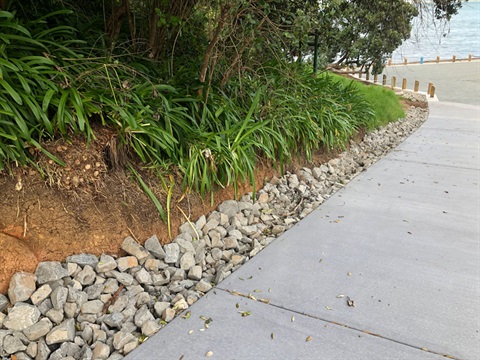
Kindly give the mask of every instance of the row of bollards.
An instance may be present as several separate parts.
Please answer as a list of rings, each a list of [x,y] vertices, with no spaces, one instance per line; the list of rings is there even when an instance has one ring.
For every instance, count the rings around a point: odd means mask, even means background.
[[[426,62],[430,62],[439,63],[441,60],[440,56],[437,56],[435,60],[431,61],[424,61],[424,59],[425,58],[421,57],[419,62],[411,62],[411,64],[418,63],[422,64]],[[457,60],[456,54],[451,56],[453,57],[442,61],[449,61],[456,62]],[[387,66],[397,65],[392,63],[392,59],[388,59]],[[465,60],[472,61],[473,57],[473,55],[471,54],[469,54],[467,59]],[[409,64],[408,59],[406,58],[404,58],[403,63],[403,65],[405,65]]]
[[[435,87],[432,83],[428,83],[427,94],[431,97],[429,98],[434,98],[435,94]],[[390,87],[395,90],[397,78],[393,75],[391,79],[391,83]],[[402,85],[401,89],[406,91],[407,87],[407,79],[403,77],[402,81]],[[414,87],[414,92],[418,92],[419,90],[419,86],[420,84],[418,80],[415,80]],[[387,86],[387,75],[384,74],[382,77],[382,84],[383,86]],[[374,77],[373,81],[376,85],[378,82],[378,75],[374,75]],[[369,81],[370,79],[370,75],[367,71],[366,76],[366,80]],[[362,79],[362,72],[359,72],[359,79]]]

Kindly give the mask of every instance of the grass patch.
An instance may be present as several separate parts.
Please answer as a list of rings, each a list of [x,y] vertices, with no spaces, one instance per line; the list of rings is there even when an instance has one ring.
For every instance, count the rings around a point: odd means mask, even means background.
[[[390,122],[394,122],[406,116],[399,98],[392,90],[382,86],[372,85],[367,85],[361,82],[342,76],[336,74],[332,74],[333,77],[346,85],[352,83],[352,86],[358,89],[365,99],[371,106],[375,116],[373,120],[368,123],[367,129],[370,130],[383,126]]]

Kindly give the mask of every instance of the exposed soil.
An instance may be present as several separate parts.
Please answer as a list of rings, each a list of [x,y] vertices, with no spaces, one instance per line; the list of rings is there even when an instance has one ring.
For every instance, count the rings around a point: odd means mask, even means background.
[[[46,149],[66,163],[64,167],[58,165],[42,153],[34,154],[38,164],[44,171],[43,176],[32,168],[14,168],[14,175],[0,174],[0,293],[6,293],[11,276],[18,271],[33,272],[39,261],[53,260],[62,261],[71,254],[90,253],[99,255],[103,253],[121,254],[120,245],[126,236],[132,236],[142,243],[155,233],[164,245],[177,235],[179,226],[188,219],[194,221],[203,214],[208,214],[225,200],[236,198],[232,187],[218,189],[204,197],[192,192],[183,192],[178,174],[171,174],[171,178],[175,183],[172,194],[170,211],[171,235],[152,202],[136,183],[132,175],[122,167],[113,165],[121,163],[121,159],[109,153],[115,142],[115,137],[108,129],[100,128],[96,131],[97,138],[87,145],[84,139],[73,137],[67,141],[63,139],[42,144]],[[336,152],[318,151],[310,163],[303,159],[295,159],[286,170],[293,171],[303,166],[317,166],[336,156]],[[144,181],[148,184],[162,204],[166,203],[167,190],[158,178],[140,171]],[[260,163],[257,168],[256,187],[261,188],[263,183],[280,172],[270,164]],[[241,185],[238,192],[239,197],[252,190],[251,186]],[[356,140],[360,141],[365,133],[361,131]]]
[[[72,138],[68,141],[60,140],[43,144],[46,149],[66,163],[65,167],[59,166],[44,154],[35,154],[39,165],[46,172],[43,176],[33,168],[15,168],[14,175],[0,174],[0,293],[5,293],[8,289],[9,280],[16,271],[34,271],[39,261],[54,260],[62,261],[71,254],[85,253],[102,254],[120,254],[120,244],[126,236],[132,236],[140,242],[144,241],[155,233],[164,245],[177,235],[179,226],[188,219],[194,221],[203,214],[209,213],[225,200],[236,198],[232,187],[216,189],[213,195],[209,194],[204,197],[192,192],[183,192],[179,177],[172,173],[172,178],[175,183],[171,200],[170,218],[171,237],[155,206],[137,184],[133,176],[124,169],[114,169],[109,167],[111,161],[105,157],[105,150],[112,141],[112,135],[105,129],[98,131],[97,139],[87,145],[84,139]],[[166,190],[159,179],[146,172],[140,171],[143,179],[154,192],[162,204],[166,203]],[[269,164],[260,163],[257,168],[256,187],[261,189],[263,182],[279,172]],[[313,163],[319,164],[336,154],[325,152],[320,152],[314,155]],[[251,185],[239,185],[238,197],[252,190]],[[292,171],[304,163],[303,159],[297,159],[289,166]]]

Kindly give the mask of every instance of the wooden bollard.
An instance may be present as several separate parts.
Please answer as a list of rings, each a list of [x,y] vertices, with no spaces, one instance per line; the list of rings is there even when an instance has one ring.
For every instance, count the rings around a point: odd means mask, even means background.
[[[385,86],[387,82],[387,75],[383,75],[382,81],[382,85]]]
[[[407,86],[407,79],[405,78],[403,78],[402,83],[402,90],[405,90]]]
[[[390,57],[388,60],[388,66],[391,66],[392,64],[392,60]]]
[[[374,76],[374,83],[376,84],[378,81],[378,76],[376,73]]]
[[[468,61],[471,61],[472,59],[472,54],[469,54],[468,59]]]
[[[368,71],[366,73],[366,80],[369,81],[370,75]]]
[[[431,91],[431,87],[434,85],[431,83],[429,83],[427,88],[427,92],[429,95]]]
[[[404,65],[407,65],[408,61],[408,59],[406,58],[404,58]]]
[[[362,73],[360,70],[359,75],[359,79],[362,79]]]
[[[434,98],[435,94],[435,86],[433,85],[431,85],[429,93],[430,94],[430,98]]]
[[[414,92],[418,92],[419,88],[419,81],[417,80],[415,80],[414,88]]]
[[[392,89],[394,89],[396,85],[396,78],[397,77],[393,76],[392,75],[391,84]]]
[[[436,62],[439,63],[440,61],[440,56],[437,56],[436,58]]]
[[[453,55],[452,58],[452,62],[455,62],[456,60],[456,55]]]

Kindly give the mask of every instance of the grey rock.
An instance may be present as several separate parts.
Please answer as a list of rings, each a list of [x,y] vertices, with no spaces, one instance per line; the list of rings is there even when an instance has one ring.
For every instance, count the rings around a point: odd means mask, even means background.
[[[108,360],[118,360],[123,359],[124,356],[121,354],[117,352],[115,352],[111,354],[108,358]]]
[[[141,328],[142,334],[149,337],[153,335],[158,332],[161,328],[162,327],[158,322],[153,320],[149,320],[144,323]]]
[[[36,359],[34,360],[47,360],[49,356],[51,353],[51,351],[47,345],[44,339],[42,337],[37,343],[37,352]]]
[[[142,246],[131,237],[126,237],[123,242],[121,246],[121,248],[129,254],[134,256],[139,260],[137,261],[141,262],[147,259],[150,255],[150,253]]]
[[[152,314],[146,305],[143,305],[137,312],[134,317],[134,322],[137,327],[141,328],[142,326],[146,321],[155,320],[154,316]]]
[[[243,234],[237,229],[233,229],[229,231],[228,234],[231,237],[233,237],[238,240],[242,240],[243,236]]]
[[[46,298],[46,299],[39,303],[37,306],[37,307],[43,316],[44,315],[51,309],[53,309],[53,306],[50,298]]]
[[[239,228],[239,231],[243,233],[243,234],[247,236],[251,236],[255,235],[258,231],[258,229],[256,225],[251,225],[247,226],[243,226]]]
[[[137,345],[139,344],[137,339],[135,339],[135,340],[126,344],[123,348],[123,350],[124,354],[128,354],[139,346]]]
[[[45,299],[51,294],[52,290],[52,289],[49,284],[44,284],[33,293],[30,298],[33,304],[36,305],[41,302]]]
[[[195,249],[193,245],[191,240],[185,239],[182,237],[186,235],[180,235],[180,236],[176,238],[174,242],[179,245],[180,252],[183,253],[192,252],[190,253],[195,253]]]
[[[32,360],[32,358],[27,354],[25,353],[27,352],[18,352],[14,355],[16,356],[16,360]]]
[[[119,272],[123,272],[131,268],[138,266],[138,259],[134,256],[124,256],[126,257],[121,257],[117,259],[117,265]]]
[[[48,319],[49,319],[54,323],[58,325],[59,324],[64,320],[64,314],[63,309],[58,310],[54,309],[50,309],[45,315],[46,315]]]
[[[174,319],[176,313],[174,309],[170,308],[167,308],[163,311],[162,316],[162,320],[168,323],[169,322]]]
[[[11,304],[28,300],[33,293],[36,289],[36,279],[35,275],[30,273],[24,272],[16,272],[12,277],[9,284],[8,294]]]
[[[12,335],[8,335],[4,337],[3,342],[3,350],[4,350],[6,354],[13,354],[17,352],[26,350],[26,348],[27,348],[19,338],[13,334]]]
[[[88,265],[85,265],[83,269],[75,276],[75,280],[76,280],[81,284],[84,286],[93,284],[95,280],[96,276],[96,274],[92,266]]]
[[[67,269],[63,268],[61,263],[56,261],[47,261],[45,262],[40,262],[37,267],[35,272],[36,280],[37,278],[37,283],[41,285],[50,282],[57,281],[69,275]]]
[[[194,227],[195,225],[194,224],[192,228],[192,224],[188,222],[184,222],[179,228],[179,233],[182,234],[189,234],[193,238],[197,238],[198,236],[197,234],[199,233],[195,226],[195,228]]]
[[[72,255],[66,258],[66,262],[69,263],[73,263],[83,267],[86,265],[88,265],[94,268],[95,268],[98,262],[98,257],[92,254],[87,254],[83,253],[83,254]]]
[[[126,344],[135,340],[135,338],[132,334],[121,331],[118,331],[113,337],[113,347],[117,350],[123,349],[123,348]]]
[[[132,286],[127,286],[127,290],[128,290],[127,294],[129,298],[129,299],[133,298],[138,294],[144,291],[143,287],[140,285],[130,285]]]
[[[157,317],[161,317],[162,315],[164,310],[170,307],[170,302],[156,302],[154,305],[154,309],[157,316]]]
[[[64,307],[64,313],[66,318],[73,318],[76,316],[78,307],[76,303],[66,303]]]
[[[238,242],[236,238],[232,236],[231,236],[224,238],[225,248],[228,249],[234,249],[238,248]]]
[[[214,261],[218,261],[222,258],[223,254],[223,251],[221,249],[217,248],[213,248],[211,252],[211,255],[214,260]]]
[[[175,243],[164,245],[165,255],[164,261],[167,263],[176,263],[179,259],[180,252],[179,245]]]
[[[227,200],[218,206],[218,210],[219,212],[224,214],[230,218],[236,215],[236,214],[239,210],[237,201],[233,200]]]
[[[147,259],[144,264],[144,268],[148,271],[152,271],[156,274],[159,270],[167,268],[168,266],[166,263],[160,260],[156,259]]]
[[[203,233],[207,233],[211,230],[214,229],[220,224],[219,219],[214,218],[210,218],[203,227],[202,229]]]
[[[79,360],[91,360],[93,359],[93,355],[92,351],[88,345],[84,345],[81,350],[78,357]]]
[[[65,342],[59,347],[60,351],[65,358],[71,357],[76,358],[80,358],[80,351],[81,351],[80,347],[76,344],[72,342]]]
[[[203,280],[200,280],[195,287],[195,290],[205,293],[212,289],[212,285],[209,283]]]
[[[84,289],[84,291],[87,295],[89,300],[95,299],[99,298],[104,289],[105,285],[103,284],[94,284],[90,286],[89,286]]]
[[[43,318],[38,322],[34,324],[23,330],[23,334],[31,341],[35,341],[46,335],[52,329],[53,325],[51,321],[47,318]]]
[[[233,254],[231,258],[231,262],[233,265],[234,266],[242,264],[245,262],[245,256],[240,255],[236,254]]]
[[[196,262],[195,261],[195,257],[193,252],[187,252],[181,257],[180,262],[180,266],[182,270],[187,271],[194,266],[195,266]]]
[[[207,221],[206,222],[206,218],[205,215],[201,215],[203,216],[200,216],[198,220],[196,221],[195,226],[196,228],[201,230],[205,225]]]
[[[111,294],[115,293],[118,289],[119,285],[117,280],[113,278],[108,278],[105,283],[104,286],[103,293],[107,294]]]
[[[146,240],[145,244],[144,245],[146,250],[147,250],[154,256],[158,259],[162,260],[165,256],[165,252],[162,247],[156,235],[153,235],[153,236]]]
[[[143,268],[141,268],[135,275],[135,279],[137,280],[139,284],[144,285],[150,285],[153,283],[151,275],[148,272],[148,271]]]
[[[93,329],[93,341],[96,342],[101,342],[105,343],[107,340],[107,335],[105,331],[101,329]]]
[[[81,337],[84,341],[87,344],[92,342],[93,336],[93,330],[91,326],[87,325],[86,324],[82,332],[81,333]]]
[[[18,302],[11,308],[7,316],[4,321],[3,326],[10,330],[17,330],[21,331],[34,324],[39,320],[41,314],[39,309],[32,305],[21,302]]]
[[[32,358],[35,358],[37,354],[38,350],[38,345],[36,342],[32,342],[30,343],[29,343],[26,350],[25,349],[26,354]],[[18,360],[18,358],[16,359]]]
[[[122,312],[127,306],[129,302],[129,299],[127,295],[120,295],[117,299],[114,304],[110,305],[108,309],[111,313],[118,312]]]
[[[58,287],[53,290],[53,291],[50,296],[52,303],[53,308],[57,310],[63,309],[64,306],[66,302],[68,294],[68,289],[64,287]]]
[[[5,295],[1,294],[0,295],[0,311],[2,311],[8,306],[9,302],[8,298]]]
[[[136,325],[133,322],[133,320],[129,321],[128,321],[123,324],[121,329],[120,330],[124,332],[130,333],[134,333],[138,330]]]
[[[96,266],[96,272],[99,273],[103,273],[108,272],[114,270],[117,266],[117,264],[115,260],[112,256],[104,254],[102,254]]]
[[[96,342],[93,346],[92,357],[93,359],[97,359],[101,360],[106,359],[109,357],[110,353],[110,348],[108,345],[101,342]]]
[[[271,233],[274,235],[278,235],[284,232],[285,230],[285,226],[281,225],[276,225],[272,228]]]
[[[112,273],[117,281],[126,286],[131,285],[133,284],[134,278],[129,274],[116,271],[112,271]]]
[[[121,328],[122,325],[124,321],[124,317],[122,313],[118,312],[114,312],[108,315],[103,319],[104,323],[111,327]]]
[[[200,280],[202,276],[202,267],[198,265],[194,265],[196,266],[191,267],[188,273],[188,278],[192,280]]]
[[[74,340],[75,334],[75,319],[68,319],[61,324],[55,327],[47,334],[46,339],[46,344],[49,345],[66,342]]]
[[[66,265],[67,270],[68,274],[69,277],[73,277],[82,269],[78,264],[74,263],[67,262]]]
[[[140,307],[145,304],[151,304],[152,298],[147,292],[143,292],[141,293],[140,293],[135,296],[136,302],[136,306],[139,307]]]
[[[103,308],[104,304],[101,300],[92,300],[86,302],[81,306],[80,311],[83,314],[96,314],[101,313]]]

